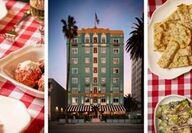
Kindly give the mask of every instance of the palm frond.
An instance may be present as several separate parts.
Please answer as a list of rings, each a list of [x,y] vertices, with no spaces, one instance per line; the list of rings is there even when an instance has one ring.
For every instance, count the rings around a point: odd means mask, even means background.
[[[62,19],[61,22],[63,23],[62,32],[63,32],[65,37],[70,40],[77,36],[78,26],[76,26],[76,22],[74,18],[75,17],[73,17],[69,15],[67,21]]]
[[[143,58],[144,52],[144,28],[143,15],[141,18],[137,18],[136,16],[135,20],[136,18],[136,23],[132,23],[135,25],[131,28],[134,30],[129,33],[131,35],[129,39],[126,42],[126,51],[130,53],[130,58],[132,59],[136,59],[136,60],[140,58]]]

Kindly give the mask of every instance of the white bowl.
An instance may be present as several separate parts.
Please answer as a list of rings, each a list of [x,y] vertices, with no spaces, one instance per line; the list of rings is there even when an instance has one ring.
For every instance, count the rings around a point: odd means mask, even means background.
[[[0,0],[0,13],[1,11],[0,16],[0,20],[4,18],[7,14],[8,12],[6,8],[5,3],[4,4],[3,0]]]
[[[154,115],[154,121],[155,133],[158,133],[158,120],[156,118],[156,114],[159,106],[163,104],[167,104],[171,102],[177,101],[181,101],[185,99],[188,99],[189,102],[192,103],[192,100],[184,96],[176,95],[170,95],[166,96],[159,101],[155,108]]]
[[[26,128],[27,128],[31,120],[31,118],[24,104],[21,102],[12,98],[1,96],[0,97],[0,119],[3,126],[4,133],[17,133],[21,132]]]
[[[8,55],[4,58],[0,60],[0,76],[1,76],[10,81],[14,84],[20,89],[26,93],[27,93],[33,96],[40,98],[44,98],[44,92],[36,90],[37,89],[32,88],[21,83],[15,80],[14,75],[17,65],[22,62],[27,60],[38,61],[43,58],[44,58],[44,46],[38,47],[32,45],[28,45]]]
[[[148,39],[148,55],[149,69],[155,74],[164,79],[173,79],[185,73],[189,72],[192,68],[192,66],[179,68],[168,69],[164,69],[160,67],[157,63],[160,57],[161,56],[159,52],[154,51],[154,38],[153,27],[154,23],[159,22],[163,20],[174,12],[177,8],[177,6],[183,3],[184,4],[192,4],[192,1],[190,0],[167,0],[163,5],[155,10],[151,18],[151,20],[149,24]]]

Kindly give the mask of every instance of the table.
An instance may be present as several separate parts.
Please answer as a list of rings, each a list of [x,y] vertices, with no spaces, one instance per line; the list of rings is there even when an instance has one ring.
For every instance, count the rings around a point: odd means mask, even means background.
[[[149,70],[148,71],[148,132],[151,133],[151,132],[154,133],[154,112],[156,105],[160,99],[162,99],[164,96],[172,94],[183,95],[187,97],[192,98],[192,71],[184,75],[182,75],[177,78],[173,80],[166,80],[161,78],[154,74]],[[157,7],[163,4],[166,0],[149,0],[149,18]]]
[[[1,95],[17,99],[24,103],[28,111],[32,118],[31,122],[29,126],[24,132],[29,133],[36,133],[41,132],[44,126],[44,100],[42,99],[36,98],[21,91],[20,89],[10,82],[2,78],[0,78],[0,95]],[[39,31],[39,27],[40,25],[31,17],[29,17],[29,18],[22,22],[16,30],[18,32],[18,36],[17,36],[15,41],[11,42],[5,39],[1,36],[0,37],[0,58],[4,57],[10,53],[21,48],[25,45],[27,45],[38,42],[41,38],[40,32]],[[6,32],[10,31],[14,24],[16,24],[22,17],[25,11],[29,9],[30,8],[28,3],[24,3],[19,1],[7,0],[6,2],[6,6],[8,10],[8,15],[2,20],[0,20],[0,34],[6,33]]]

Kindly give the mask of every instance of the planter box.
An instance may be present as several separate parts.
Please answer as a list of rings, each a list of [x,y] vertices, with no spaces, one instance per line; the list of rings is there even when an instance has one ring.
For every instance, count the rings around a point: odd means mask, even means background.
[[[131,122],[131,120],[129,119],[125,119],[125,123],[126,123],[130,124]]]
[[[112,123],[113,122],[112,119],[107,119],[107,123]]]
[[[119,119],[118,122],[121,123],[125,123],[125,120],[123,119]]]
[[[78,119],[78,123],[84,123],[84,119]]]
[[[113,119],[113,121],[112,119],[113,123],[118,123],[118,119]]]
[[[72,119],[72,123],[78,123],[78,120],[76,119]]]
[[[65,119],[59,119],[59,122],[62,123],[66,123]]]
[[[68,119],[68,123],[72,123],[72,119]]]

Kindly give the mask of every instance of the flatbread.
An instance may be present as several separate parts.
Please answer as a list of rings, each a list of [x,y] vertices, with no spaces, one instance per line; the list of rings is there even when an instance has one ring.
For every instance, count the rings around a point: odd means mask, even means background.
[[[168,68],[173,59],[179,48],[179,44],[178,43],[174,41],[170,41],[170,42],[167,47],[165,51],[162,55],[158,62],[158,63],[160,66],[160,67],[164,68]]]
[[[165,68],[170,68],[168,69],[174,68],[183,67],[192,65],[192,5],[180,4],[177,8],[170,16],[166,18],[162,21],[154,24],[154,50],[162,53],[162,55],[157,63],[158,63],[160,67]]]
[[[179,43],[180,47],[180,48],[184,48],[188,46],[190,44],[191,40],[191,33],[190,29],[181,24],[172,22],[171,21],[167,21],[163,23],[158,23],[154,25],[154,42],[155,50],[160,51],[158,52],[163,52],[166,48],[170,40],[175,40]]]

